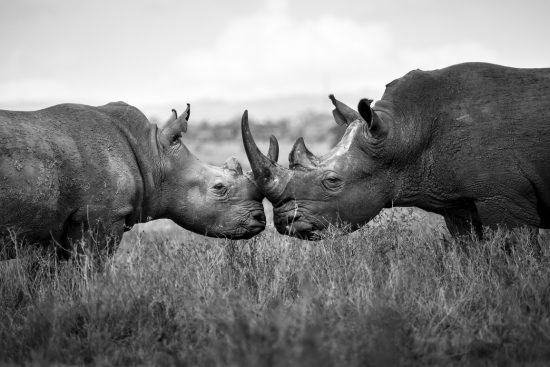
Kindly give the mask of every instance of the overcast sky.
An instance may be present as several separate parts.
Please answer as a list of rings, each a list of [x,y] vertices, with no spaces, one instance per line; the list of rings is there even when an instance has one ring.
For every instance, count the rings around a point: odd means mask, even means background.
[[[0,0],[0,109],[35,109],[62,102],[76,102],[97,105],[120,99],[134,105],[151,116],[189,102],[204,108],[193,112],[200,118],[219,118],[220,110],[229,113],[256,100],[264,101],[264,107],[275,98],[295,98],[306,102],[331,93],[346,95],[354,104],[362,97],[380,98],[385,84],[413,69],[434,69],[465,61],[486,61],[518,67],[550,67],[550,1],[510,0],[441,1],[431,0],[377,1],[309,0],[304,1],[250,0],[215,1],[138,0],[108,1],[42,0]],[[328,112],[331,108],[323,96]]]

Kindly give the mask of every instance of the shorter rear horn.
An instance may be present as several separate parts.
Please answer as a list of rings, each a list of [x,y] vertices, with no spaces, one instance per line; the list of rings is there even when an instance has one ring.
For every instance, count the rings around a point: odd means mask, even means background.
[[[270,143],[268,153],[268,157],[273,163],[277,163],[279,155],[279,145],[277,140],[275,136],[271,134],[270,139]]]
[[[289,155],[289,162],[290,164],[289,168],[292,169],[301,168],[312,169],[316,167],[318,163],[318,158],[312,153],[308,150],[305,144],[303,137],[300,137],[295,143]]]

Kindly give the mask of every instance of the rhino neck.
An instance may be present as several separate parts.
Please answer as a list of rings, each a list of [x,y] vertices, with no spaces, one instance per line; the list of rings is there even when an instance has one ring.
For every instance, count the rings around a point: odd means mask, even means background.
[[[158,128],[156,124],[151,124],[149,129],[148,144],[147,152],[139,152],[136,156],[140,170],[143,182],[143,196],[141,202],[141,220],[154,219],[159,218],[162,212],[161,208],[159,208],[160,199],[160,181],[161,177],[160,172],[160,159],[158,137]]]
[[[408,167],[403,167],[392,174],[394,187],[391,197],[391,202],[386,205],[386,207],[401,207],[418,206],[425,201],[425,197],[426,193],[423,191],[424,183],[423,171],[420,164],[416,162]]]
[[[394,176],[395,187],[392,202],[393,206],[404,207],[410,207],[412,206],[436,213],[440,212],[460,199],[457,195],[457,188],[448,182],[447,171],[440,166],[438,155],[431,149],[424,152],[406,166],[401,168]]]
[[[373,110],[385,112],[382,117],[392,117],[387,121],[391,128],[383,156],[391,162],[391,167],[388,175],[391,189],[390,200],[386,203],[386,207],[396,206],[401,207],[407,207],[414,206],[429,210],[438,208],[442,206],[442,201],[434,187],[434,175],[438,170],[437,163],[440,150],[433,138],[439,135],[439,122],[441,114],[437,108],[437,104],[432,104],[422,110],[408,101],[396,103],[390,95],[387,88],[383,100],[389,97],[390,101],[378,101]]]
[[[161,213],[158,203],[160,202],[158,186],[160,177],[159,172],[159,151],[157,138],[158,130],[156,124],[148,124],[148,126],[137,136],[126,128],[119,126],[122,132],[126,137],[132,152],[139,171],[141,185],[138,185],[138,190],[135,197],[133,214],[126,224],[131,225],[153,219],[158,218]]]
[[[110,117],[112,123],[123,137],[124,136],[133,156],[127,158],[132,161],[136,167],[135,177],[136,189],[132,202],[132,214],[126,217],[126,225],[130,226],[136,223],[144,221],[150,218],[157,218],[159,214],[158,201],[159,189],[158,191],[160,176],[160,158],[157,140],[157,133],[158,129],[156,124],[151,124],[145,115],[136,108],[123,102],[114,102],[97,108]]]

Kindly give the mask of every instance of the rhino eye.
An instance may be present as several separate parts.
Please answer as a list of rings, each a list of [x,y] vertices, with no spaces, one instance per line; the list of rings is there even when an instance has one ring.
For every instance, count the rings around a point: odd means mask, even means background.
[[[227,192],[227,187],[222,183],[216,183],[212,188],[215,193],[219,195],[225,195]]]
[[[339,177],[331,175],[323,179],[322,183],[325,188],[329,190],[336,190],[340,188],[342,186],[343,182]]]
[[[170,140],[170,145],[173,146],[174,146],[180,143],[180,139],[182,136],[182,134],[175,134],[172,138],[171,142]]]

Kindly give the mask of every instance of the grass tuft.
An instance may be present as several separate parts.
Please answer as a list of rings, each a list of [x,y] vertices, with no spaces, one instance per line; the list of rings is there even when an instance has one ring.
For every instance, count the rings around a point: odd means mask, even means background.
[[[338,237],[336,229],[320,242],[306,242],[278,235],[272,228],[248,241],[215,240],[179,231],[132,231],[126,235],[121,249],[99,269],[92,261],[55,262],[53,254],[27,249],[18,260],[4,261],[0,267],[0,362],[35,365],[59,364],[140,365],[269,366],[512,365],[541,365],[550,360],[550,250],[544,245],[542,254],[536,252],[527,231],[487,231],[486,239],[452,240],[431,229],[404,225],[410,218],[405,215],[364,228],[348,236]]]

